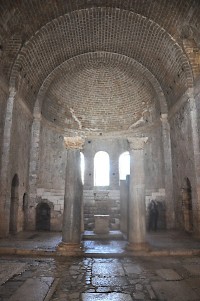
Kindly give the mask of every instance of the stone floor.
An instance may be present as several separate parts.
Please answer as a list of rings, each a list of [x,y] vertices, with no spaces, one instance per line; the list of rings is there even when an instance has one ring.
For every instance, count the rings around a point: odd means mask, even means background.
[[[8,257],[4,256],[0,258],[0,269],[1,275],[5,275],[4,279],[1,279],[0,292],[0,301],[41,301],[45,300],[58,301],[109,301],[156,300],[185,301],[200,300],[200,258],[193,256],[185,257],[177,256],[163,257],[146,257],[102,258],[93,258],[89,257],[77,258],[54,258]]]
[[[22,232],[4,239],[0,239],[0,255],[17,254],[17,255],[56,256],[56,248],[62,239],[62,234],[59,232]],[[173,231],[160,231],[156,232],[147,233],[147,241],[150,249],[146,252],[143,252],[142,255],[152,256],[159,255],[200,255],[200,239],[195,239],[185,233]],[[115,256],[121,257],[125,256],[138,255],[138,253],[128,252],[126,248],[127,244],[127,241],[122,239],[120,233],[117,231],[112,231],[106,239],[99,239],[87,230],[84,236],[87,239],[83,239],[82,243],[83,255],[90,256],[99,256],[108,254],[108,256]]]
[[[61,257],[56,254],[56,246],[61,240],[61,233],[35,232],[26,232],[4,239],[0,239],[0,301],[101,301],[131,301],[135,300],[180,301],[200,301],[200,241],[178,232],[167,232],[149,233],[147,239],[150,246],[150,251],[146,253],[129,254],[126,250],[127,241],[114,239],[105,240],[89,239],[83,241],[83,257]]]

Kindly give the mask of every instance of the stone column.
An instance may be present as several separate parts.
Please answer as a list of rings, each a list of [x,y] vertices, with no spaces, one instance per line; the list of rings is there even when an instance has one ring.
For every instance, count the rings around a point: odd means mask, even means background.
[[[35,230],[36,228],[36,218],[35,214],[36,210],[35,206],[36,206],[37,191],[37,187],[39,168],[39,159],[41,132],[41,115],[41,113],[34,114],[34,118],[32,126],[31,137],[30,161],[29,168],[29,189],[27,215],[27,219],[28,221],[26,225],[26,230]]]
[[[168,115],[166,114],[162,114],[161,116],[162,128],[163,149],[164,155],[164,171],[165,187],[166,201],[165,199],[166,207],[166,223],[167,229],[173,229],[175,226],[175,211],[174,206],[173,189],[173,185],[172,164],[171,147],[170,128],[168,120]]]
[[[191,128],[191,132],[193,145],[194,165],[195,178],[194,181],[195,185],[193,186],[196,187],[192,190],[192,194],[193,226],[193,236],[198,237],[199,239],[200,235],[200,141],[198,131],[198,120],[197,103],[200,99],[200,94],[193,96],[193,90],[189,95],[190,112]]]
[[[130,147],[130,171],[129,194],[129,215],[128,238],[129,242],[128,249],[131,250],[136,250],[138,251],[147,249],[146,238],[146,222],[145,215],[146,217],[145,200],[145,188],[144,165],[144,146],[148,138],[132,138],[128,139]]]
[[[120,180],[120,228],[123,234],[127,239],[128,223],[128,216],[129,208],[128,210],[129,194],[129,177],[127,174],[126,180]]]
[[[11,140],[12,130],[13,116],[14,104],[16,96],[16,92],[15,88],[10,88],[9,95],[7,103],[7,108],[5,120],[3,137],[2,154],[2,163],[0,173],[0,237],[6,237],[9,233],[10,206],[11,189],[10,168],[10,154]]]
[[[81,178],[80,155],[80,150],[82,147],[84,142],[81,137],[65,137],[64,139],[67,152],[66,176],[65,181],[65,188],[64,205],[63,220],[62,243],[58,246],[57,250],[59,254],[69,256],[76,256],[81,254],[81,244],[80,246],[81,238],[81,226],[82,206],[83,186]]]

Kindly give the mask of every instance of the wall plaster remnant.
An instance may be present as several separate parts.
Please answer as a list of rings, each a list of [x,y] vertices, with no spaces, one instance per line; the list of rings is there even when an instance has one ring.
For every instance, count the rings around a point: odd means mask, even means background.
[[[130,125],[128,129],[132,129],[133,128],[138,127],[145,124],[145,123],[149,121],[149,118],[150,114],[149,110],[144,110],[142,113],[142,114],[141,118],[136,121],[136,122],[131,125]]]
[[[79,129],[81,130],[82,129],[82,125],[80,121],[76,116],[73,109],[71,108],[70,107],[70,111],[72,115],[72,117],[78,124]]]

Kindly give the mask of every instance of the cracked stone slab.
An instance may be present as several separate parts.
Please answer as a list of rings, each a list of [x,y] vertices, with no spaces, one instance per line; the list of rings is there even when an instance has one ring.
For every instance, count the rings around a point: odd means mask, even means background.
[[[130,295],[129,294],[117,293],[82,293],[82,301],[132,301],[132,299]]]
[[[124,265],[124,268],[125,270],[128,275],[131,274],[141,274],[142,272],[142,270],[140,266],[136,264],[130,264],[128,265]]]
[[[10,301],[43,301],[47,294],[54,280],[54,278],[52,277],[42,277],[38,278],[30,278],[25,281],[22,286],[20,286],[18,290],[14,293],[9,300]]]
[[[7,263],[1,262],[0,265],[0,286],[8,280],[15,275],[22,273],[26,268],[26,263],[21,263],[5,262]]]
[[[200,265],[198,264],[189,264],[182,266],[188,271],[189,271],[190,274],[195,275],[200,275]]]
[[[160,281],[158,282],[153,282],[152,285],[153,288],[158,297],[159,300],[172,301],[195,301],[199,300],[199,296],[187,285],[186,281],[179,281],[175,282],[167,281]]]
[[[158,275],[164,279],[170,281],[174,281],[181,280],[182,278],[179,274],[172,269],[158,269],[160,270],[156,270],[157,275]]]

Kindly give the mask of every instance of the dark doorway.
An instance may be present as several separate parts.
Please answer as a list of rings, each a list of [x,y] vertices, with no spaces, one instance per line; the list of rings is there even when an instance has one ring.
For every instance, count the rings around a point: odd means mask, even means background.
[[[184,186],[182,189],[182,204],[183,218],[184,228],[186,232],[192,232],[193,230],[193,217],[192,198],[192,190],[190,180],[187,178],[185,178],[184,181]]]
[[[51,211],[50,206],[46,203],[39,203],[36,209],[36,230],[39,230],[50,231],[50,219]]]
[[[18,211],[19,197],[18,193],[19,183],[19,179],[17,174],[14,175],[11,186],[11,195],[10,212],[9,230],[10,235],[11,234],[15,234],[17,231],[17,219]]]

